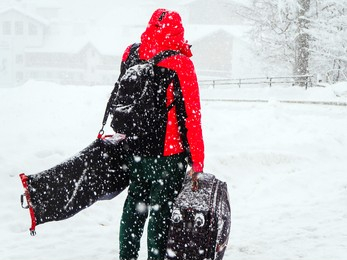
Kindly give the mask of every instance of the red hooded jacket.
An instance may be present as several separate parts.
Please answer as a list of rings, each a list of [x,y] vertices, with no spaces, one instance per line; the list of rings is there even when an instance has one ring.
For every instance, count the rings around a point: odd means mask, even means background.
[[[163,9],[158,9],[153,14],[144,33],[141,35],[141,44],[139,50],[139,56],[141,60],[147,60],[153,57],[160,52],[166,50],[173,50],[178,51],[182,54],[167,58],[156,65],[167,68],[176,72],[178,76],[183,97],[187,116],[185,124],[187,129],[187,138],[190,150],[192,162],[192,167],[195,172],[202,172],[204,165],[204,145],[201,126],[201,111],[198,83],[193,63],[190,59],[191,55],[190,46],[184,39],[184,30],[180,15],[176,12]],[[166,129],[164,149],[163,155],[168,156],[183,152],[183,147],[178,128],[175,109],[171,109],[168,114],[168,119]],[[171,104],[174,98],[173,91],[173,84],[170,84],[167,90],[167,105]],[[126,50],[123,55],[122,61],[125,62],[130,54],[131,45]]]

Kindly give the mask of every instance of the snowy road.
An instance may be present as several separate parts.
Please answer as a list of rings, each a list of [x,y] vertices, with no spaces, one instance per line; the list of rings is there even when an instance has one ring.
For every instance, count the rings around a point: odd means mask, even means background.
[[[275,90],[275,94],[266,89],[253,91],[240,89],[221,93],[208,91],[202,92],[203,96],[220,96],[232,98],[267,98],[269,103],[202,102],[203,122],[206,150],[205,171],[213,173],[228,183],[233,212],[231,236],[225,259],[252,260],[294,260],[298,259],[313,260],[346,260],[347,250],[347,107],[279,103],[275,101],[283,96],[291,100],[299,98],[298,90]],[[45,224],[37,227],[37,237],[30,237],[28,230],[30,223],[28,212],[20,208],[19,199],[22,190],[18,175],[22,171],[33,174],[55,165],[85,147],[95,138],[99,128],[110,88],[104,87],[73,87],[31,82],[22,87],[13,89],[0,89],[0,170],[1,176],[0,197],[2,202],[0,208],[0,260],[38,260],[117,259],[119,223],[125,192],[112,201],[101,202],[65,221]],[[333,94],[305,92],[300,98],[306,100],[338,101]],[[146,259],[145,244],[143,240],[140,260]]]

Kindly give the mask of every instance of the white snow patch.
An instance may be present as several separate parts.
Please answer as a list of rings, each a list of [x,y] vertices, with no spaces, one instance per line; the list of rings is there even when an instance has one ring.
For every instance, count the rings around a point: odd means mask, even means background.
[[[206,150],[205,171],[213,173],[228,184],[232,209],[232,227],[230,239],[224,259],[255,260],[315,259],[330,260],[345,260],[347,253],[346,241],[347,233],[347,176],[347,107],[279,103],[278,100],[346,101],[346,97],[335,95],[336,89],[347,87],[346,82],[334,86],[319,89],[275,88],[236,88],[224,90],[214,89],[201,91],[202,98],[251,99],[274,100],[266,103],[202,101],[203,130]],[[20,208],[19,195],[23,192],[18,173],[33,174],[51,167],[75,154],[94,141],[101,126],[103,114],[112,86],[85,87],[79,86],[62,86],[51,83],[31,81],[19,88],[0,88],[0,172],[1,176],[0,189],[1,204],[0,209],[0,251],[1,259],[53,260],[100,259],[105,260],[118,259],[118,240],[120,219],[126,192],[112,200],[99,202],[71,218],[64,221],[38,225],[36,238],[29,235],[30,220],[28,211]],[[146,236],[144,236],[139,260],[147,259],[146,250]],[[105,133],[113,133],[107,125]]]

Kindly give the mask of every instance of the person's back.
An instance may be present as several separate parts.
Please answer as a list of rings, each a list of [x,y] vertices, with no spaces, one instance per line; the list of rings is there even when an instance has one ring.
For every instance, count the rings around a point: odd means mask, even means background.
[[[148,226],[148,259],[164,259],[166,248],[168,229],[173,201],[181,189],[187,166],[187,154],[189,154],[192,169],[194,173],[203,172],[204,160],[204,145],[202,136],[199,91],[197,80],[193,64],[190,58],[191,54],[190,47],[184,40],[184,31],[179,13],[162,9],[158,9],[153,14],[145,31],[141,37],[141,43],[136,51],[137,57],[141,60],[149,60],[164,51],[171,50],[178,51],[179,54],[167,57],[155,65],[156,89],[158,100],[165,100],[167,107],[174,105],[167,113],[167,118],[163,122],[161,126],[148,133],[142,138],[130,138],[129,142],[133,155],[129,160],[129,166],[131,174],[128,195],[124,207],[120,231],[120,260],[137,259],[144,225],[149,212],[150,216]],[[131,44],[126,50],[122,59],[121,76],[126,71],[129,60],[134,58],[134,49]],[[177,91],[179,90],[182,102],[177,102]]]

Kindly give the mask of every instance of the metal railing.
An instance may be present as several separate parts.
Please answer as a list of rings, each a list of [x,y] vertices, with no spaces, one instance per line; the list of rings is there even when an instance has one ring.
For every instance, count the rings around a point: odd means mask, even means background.
[[[307,89],[308,87],[312,87],[313,83],[312,84],[313,76],[311,75],[299,75],[297,76],[270,77],[249,78],[227,79],[219,79],[203,80],[199,80],[200,86],[210,86],[214,88],[217,86],[235,85],[241,88],[241,85],[248,85],[265,84],[271,87],[277,84],[291,84],[292,86],[297,85],[303,86]]]

